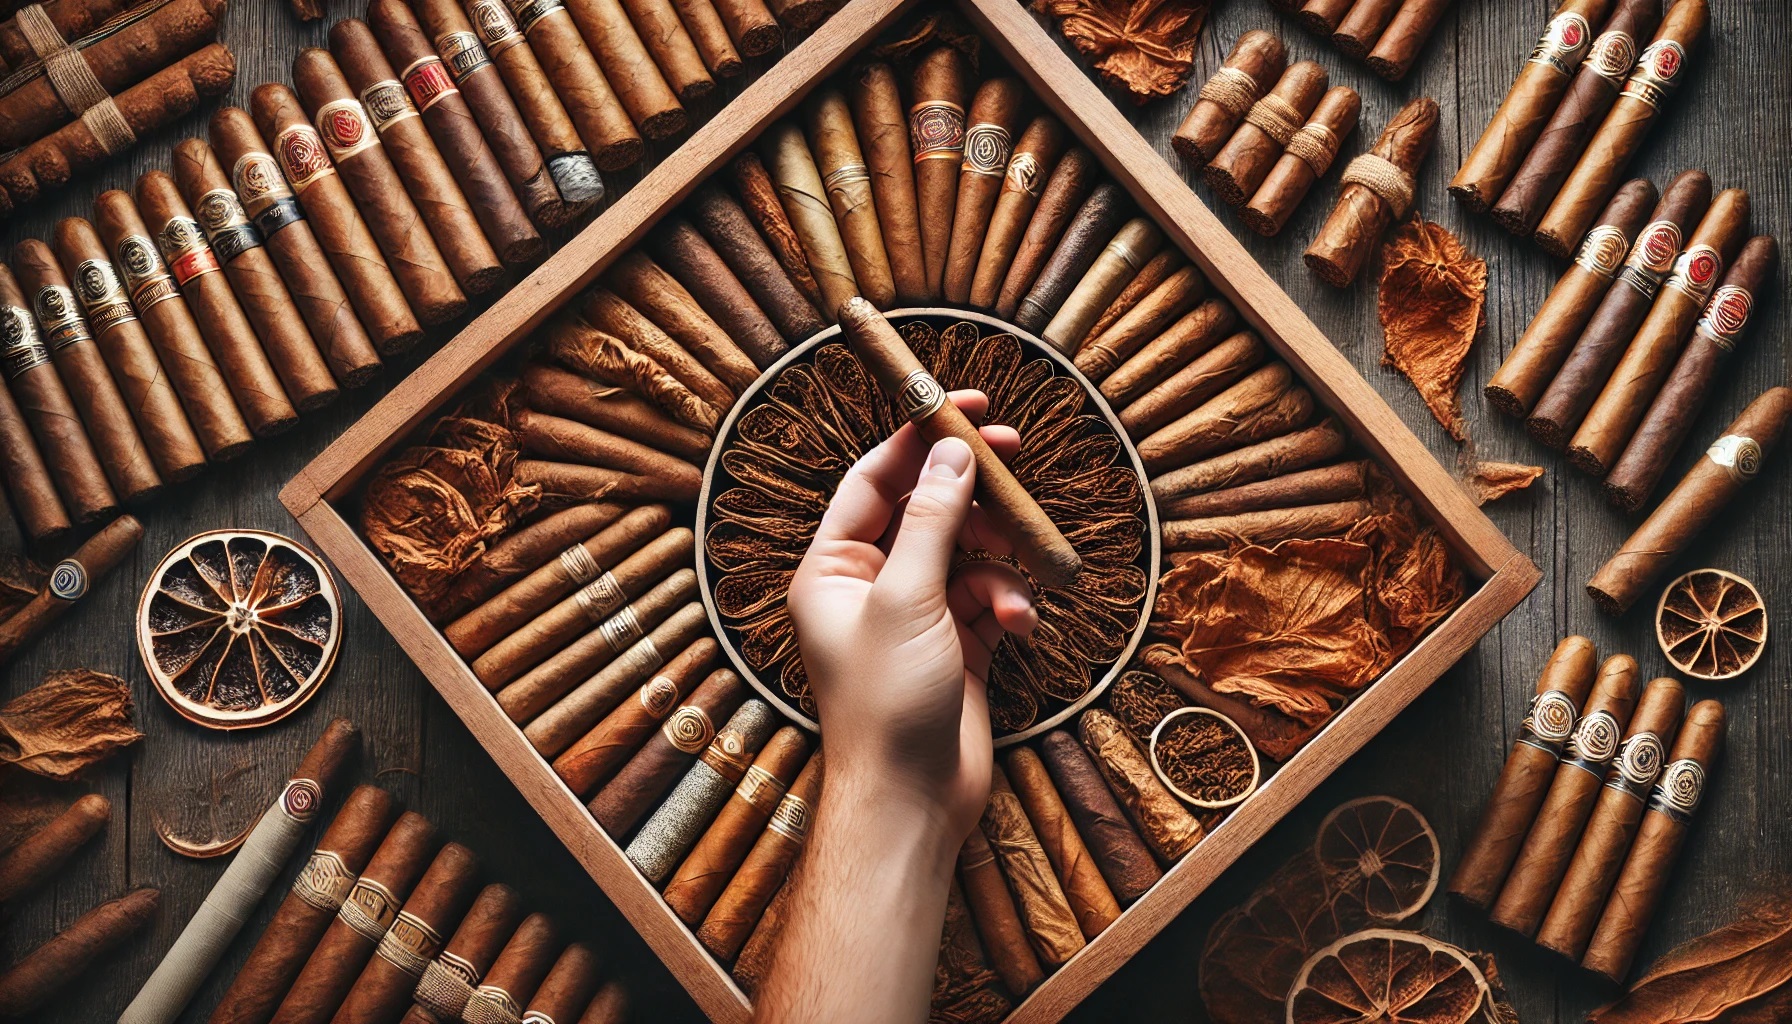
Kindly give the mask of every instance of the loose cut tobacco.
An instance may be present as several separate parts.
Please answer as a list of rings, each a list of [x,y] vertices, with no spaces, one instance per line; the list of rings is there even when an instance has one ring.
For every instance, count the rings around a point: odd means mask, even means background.
[[[1443,226],[1415,217],[1395,231],[1386,244],[1378,304],[1385,337],[1384,361],[1408,376],[1435,417],[1458,442],[1467,437],[1457,394],[1470,346],[1485,320],[1486,262],[1468,252],[1460,241]]]
[[[0,764],[13,766],[52,779],[63,780],[75,777],[86,768],[143,738],[131,723],[132,702],[128,684],[118,677],[86,669],[52,671],[41,684],[0,707]]]
[[[1108,82],[1127,88],[1137,104],[1168,95],[1185,86],[1192,72],[1193,52],[1208,11],[1208,3],[1202,0],[1166,4],[1155,0],[1036,0],[1034,7],[1059,19],[1063,35],[1082,53],[1095,58],[1095,67]]]
[[[1165,725],[1153,746],[1153,757],[1157,766],[1179,792],[1204,803],[1222,803],[1240,797],[1252,787],[1256,774],[1256,763],[1246,739],[1237,730],[1211,714],[1187,714]]]

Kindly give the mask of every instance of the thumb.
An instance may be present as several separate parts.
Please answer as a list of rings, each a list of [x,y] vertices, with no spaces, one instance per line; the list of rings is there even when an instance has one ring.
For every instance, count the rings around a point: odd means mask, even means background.
[[[963,440],[950,437],[937,442],[931,450],[909,499],[879,582],[887,580],[894,589],[914,597],[937,592],[943,596],[962,528],[970,511],[976,474],[971,449]]]

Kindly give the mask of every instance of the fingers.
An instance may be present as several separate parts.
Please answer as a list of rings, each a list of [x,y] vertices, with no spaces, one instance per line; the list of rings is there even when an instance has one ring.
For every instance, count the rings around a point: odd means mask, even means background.
[[[912,425],[906,423],[889,438],[858,460],[844,477],[818,527],[816,537],[818,541],[854,541],[874,545],[897,517],[899,501],[911,490],[929,454],[929,446]],[[972,422],[980,422],[988,408],[988,398],[979,391],[954,391],[948,396]],[[1004,458],[1010,458],[1018,449],[1018,436],[1011,428],[998,427],[983,436],[994,448],[999,439],[1005,447],[1013,436],[1012,446]]]
[[[1030,587],[1020,573],[1006,563],[994,561],[977,561],[962,566],[954,577],[948,596],[949,607],[960,622],[976,622],[981,618],[987,618],[992,629],[977,628],[978,638],[993,650],[1003,631],[1027,636],[1039,622]]]
[[[964,441],[947,437],[934,445],[912,489],[888,557],[875,585],[899,595],[937,595],[944,592],[960,534],[971,508],[975,474],[972,451]]]

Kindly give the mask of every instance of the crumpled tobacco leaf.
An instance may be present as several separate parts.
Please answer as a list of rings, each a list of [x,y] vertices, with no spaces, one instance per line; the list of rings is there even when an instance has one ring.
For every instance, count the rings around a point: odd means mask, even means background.
[[[1779,897],[1712,932],[1694,939],[1667,953],[1636,982],[1625,997],[1591,1014],[1589,1024],[1666,1024],[1733,1019],[1730,1011],[1751,1014],[1764,1005],[1792,1000],[1792,898]]]
[[[992,1024],[1005,1018],[1012,1006],[988,963],[968,907],[955,879],[949,886],[948,899],[928,1018],[931,1024]]]
[[[19,555],[8,555],[0,558],[0,621],[10,617],[35,597],[46,575],[41,567]]]
[[[684,425],[712,435],[721,417],[719,411],[692,391],[652,357],[630,347],[621,339],[594,327],[577,315],[566,313],[556,318],[546,329],[548,354],[566,367],[603,384],[624,388],[653,403]]]
[[[915,56],[923,50],[938,45],[950,46],[961,51],[974,71],[977,67],[981,38],[955,11],[944,9],[927,9],[913,15],[883,35],[872,49],[873,56],[890,60],[901,60]]]
[[[132,701],[129,686],[118,677],[84,668],[50,672],[41,684],[0,707],[0,765],[10,765],[52,779],[67,780],[143,737],[131,724]]]
[[[1384,248],[1378,307],[1385,338],[1384,363],[1395,367],[1410,379],[1429,409],[1455,440],[1463,441],[1467,436],[1457,393],[1471,344],[1485,320],[1486,262],[1468,252],[1459,239],[1441,225],[1415,217],[1392,232]]]
[[[1528,487],[1543,475],[1544,467],[1514,463],[1493,461],[1476,461],[1463,478],[1463,483],[1477,505],[1482,505]]]
[[[1128,90],[1137,104],[1172,94],[1186,84],[1192,72],[1194,49],[1209,8],[1208,0],[1035,0],[1034,8],[1059,19],[1061,32],[1081,53],[1096,58],[1095,66],[1105,79]]]

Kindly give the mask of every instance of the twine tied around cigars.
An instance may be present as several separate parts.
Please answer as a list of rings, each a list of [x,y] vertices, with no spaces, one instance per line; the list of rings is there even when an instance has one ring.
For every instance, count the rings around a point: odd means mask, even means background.
[[[1357,184],[1364,187],[1388,204],[1396,219],[1406,216],[1414,197],[1415,183],[1412,175],[1386,159],[1373,153],[1363,153],[1352,160],[1341,176],[1341,185]]]
[[[1254,104],[1261,89],[1257,82],[1249,73],[1237,68],[1222,66],[1201,88],[1197,98],[1215,103],[1235,117],[1244,115]]]
[[[1308,165],[1316,177],[1324,176],[1336,157],[1342,141],[1328,125],[1314,120],[1304,125],[1285,142],[1285,150]]]
[[[57,95],[71,112],[77,113],[105,154],[111,156],[134,145],[136,136],[125,118],[77,48],[64,39],[40,3],[21,8],[15,17],[22,35],[42,63],[43,71]]]
[[[1258,128],[1285,148],[1302,125],[1305,116],[1288,101],[1272,92],[1257,100],[1245,117],[1245,122]]]

